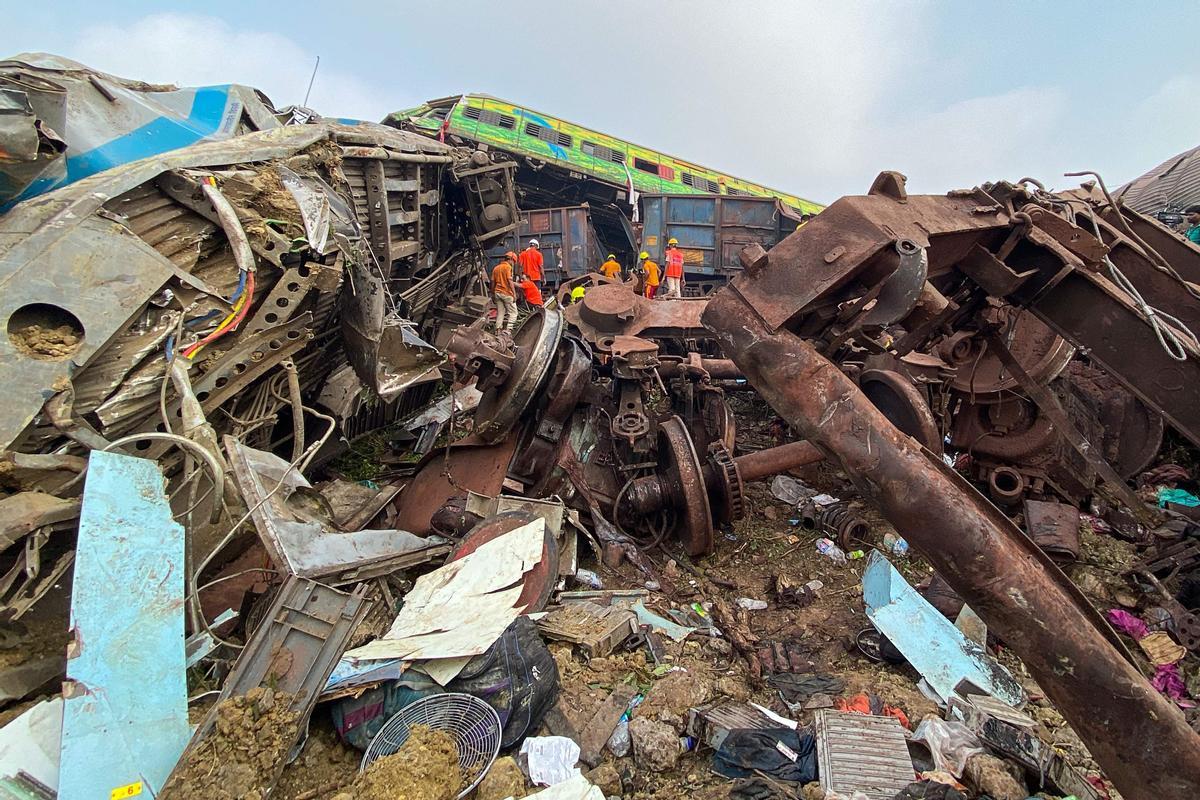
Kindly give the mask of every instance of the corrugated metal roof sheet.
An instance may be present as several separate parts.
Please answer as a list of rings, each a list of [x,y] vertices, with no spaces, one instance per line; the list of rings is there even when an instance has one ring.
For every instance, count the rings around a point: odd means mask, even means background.
[[[1172,157],[1148,172],[1125,185],[1117,192],[1117,196],[1127,205],[1137,211],[1151,215],[1169,208],[1181,209],[1194,204],[1200,204],[1200,145]]]
[[[848,797],[857,789],[873,800],[890,800],[915,779],[915,771],[908,751],[904,729],[895,718],[842,712],[822,709],[815,712],[814,723],[821,786],[826,792],[836,791]]]

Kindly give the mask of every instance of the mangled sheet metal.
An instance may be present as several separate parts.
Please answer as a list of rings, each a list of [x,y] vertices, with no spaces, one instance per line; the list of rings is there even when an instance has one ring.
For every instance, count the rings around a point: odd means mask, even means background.
[[[956,688],[964,679],[1015,707],[1021,706],[1026,700],[1020,685],[1005,668],[989,656],[983,646],[969,639],[912,588],[880,552],[873,550],[863,576],[863,596],[867,612],[873,624],[893,643],[944,701],[954,696]]]
[[[348,659],[457,659],[485,652],[524,609],[517,604],[524,588],[520,579],[541,562],[545,536],[545,522],[539,519],[482,545],[472,553],[419,578],[405,599],[405,605],[383,638],[347,652]]]
[[[153,461],[111,453],[93,452],[85,486],[71,609],[72,640],[68,649],[67,679],[63,688],[63,726],[59,792],[62,797],[102,797],[123,787],[136,785],[152,797],[160,789],[190,737],[187,709],[184,628],[185,553],[183,527],[172,519],[161,471]]]
[[[0,150],[8,156],[0,170],[0,211],[15,201],[27,199],[112,167],[205,141],[224,139],[251,131],[283,125],[276,112],[257,91],[245,86],[231,85],[185,88],[127,80],[99,72],[63,57],[42,53],[24,53],[0,62],[0,106],[8,111],[0,115]]]
[[[354,439],[412,414],[429,399],[442,353],[429,345],[448,307],[477,288],[485,225],[472,217],[511,199],[511,164],[382,126],[317,123],[279,126],[272,116],[237,128],[238,135],[221,141],[203,141],[136,161],[125,159],[14,207],[0,218],[0,450],[17,489],[38,491],[33,505],[8,496],[14,512],[1,514],[2,540],[10,546],[72,529],[78,481],[88,451],[124,439],[114,450],[157,459],[172,483],[194,479],[196,472],[171,436],[196,431],[235,436],[251,449],[306,448],[322,442]],[[359,317],[353,337],[339,331],[339,307],[367,300],[376,314]],[[452,320],[474,319],[484,306],[462,304]],[[484,197],[475,185],[486,176],[503,191]],[[335,400],[337,431],[330,429],[321,404]],[[412,364],[386,345],[394,333],[400,349],[417,353]],[[332,447],[310,453],[302,468],[337,450]],[[45,575],[59,575],[71,562],[62,558]],[[71,75],[95,90],[90,71]],[[210,496],[202,475],[193,498]],[[220,511],[209,499],[195,517]],[[157,87],[125,87],[165,98]],[[348,279],[364,268],[373,281]],[[469,181],[450,168],[458,166],[471,173]],[[240,502],[226,491],[225,506]],[[337,391],[323,391],[336,376]]]
[[[327,503],[300,473],[279,456],[244,446],[231,436],[226,436],[225,446],[237,481],[265,547],[275,563],[288,572],[298,576],[323,579],[335,585],[361,581],[427,562],[448,552],[449,544],[437,539],[425,539],[401,530],[339,531],[333,526]]]

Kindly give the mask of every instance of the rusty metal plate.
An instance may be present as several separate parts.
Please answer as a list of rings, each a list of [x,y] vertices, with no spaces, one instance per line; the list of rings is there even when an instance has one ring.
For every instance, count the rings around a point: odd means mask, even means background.
[[[518,440],[514,434],[498,444],[489,444],[470,437],[454,444],[447,461],[444,448],[434,451],[423,460],[421,468],[400,495],[397,504],[396,528],[427,537],[432,531],[430,521],[434,513],[444,505],[449,498],[471,491],[490,496],[499,495]]]
[[[1073,506],[1061,503],[1031,500],[1026,499],[1025,504],[1025,512],[1027,532],[1032,540],[1057,563],[1067,563],[1077,561],[1080,551],[1079,510]]]
[[[544,533],[544,542],[540,562],[524,574],[522,579],[523,589],[514,606],[524,606],[524,614],[542,611],[548,602],[558,578],[559,547],[553,531],[547,526]],[[523,511],[508,511],[495,515],[477,524],[451,552],[447,562],[457,561],[476,551],[479,547],[516,529],[537,520],[537,515]]]

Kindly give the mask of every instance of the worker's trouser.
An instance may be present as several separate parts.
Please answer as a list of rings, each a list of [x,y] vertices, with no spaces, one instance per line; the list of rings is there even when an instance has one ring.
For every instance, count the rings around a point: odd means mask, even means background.
[[[516,323],[517,317],[517,309],[514,297],[498,293],[495,296],[497,310],[496,323],[496,331],[506,330],[511,331]]]
[[[681,279],[667,276],[666,279],[666,297],[681,297]]]
[[[647,284],[645,288],[645,297],[651,299],[655,297],[656,292],[658,288],[658,284]]]

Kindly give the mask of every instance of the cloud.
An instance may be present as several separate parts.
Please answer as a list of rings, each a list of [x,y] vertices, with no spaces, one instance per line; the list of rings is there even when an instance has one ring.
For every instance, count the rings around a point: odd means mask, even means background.
[[[877,142],[877,155],[868,162],[880,169],[897,169],[910,176],[909,190],[918,193],[942,192],[954,188],[968,188],[990,180],[1014,180],[1027,176],[1055,181],[1058,176],[1047,174],[1055,169],[1053,153],[1058,147],[1053,144],[1063,128],[1068,105],[1066,93],[1053,87],[1015,89],[1004,93],[958,101],[932,113],[908,115],[881,129]]]
[[[316,57],[292,40],[277,33],[234,29],[225,21],[209,16],[167,13],[150,15],[128,26],[101,24],[84,29],[67,55],[91,67],[125,78],[186,86],[237,83],[251,86],[265,92],[277,106],[302,103]],[[412,99],[391,91],[385,86],[373,86],[324,59],[314,83],[309,105],[324,115],[379,120],[395,109],[413,104]]]

